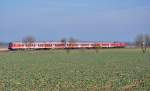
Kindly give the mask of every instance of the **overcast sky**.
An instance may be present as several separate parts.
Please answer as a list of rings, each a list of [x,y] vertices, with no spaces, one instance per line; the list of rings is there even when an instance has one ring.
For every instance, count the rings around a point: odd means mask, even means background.
[[[142,33],[150,33],[150,0],[0,0],[0,41],[7,41],[5,42],[14,41],[20,41],[24,37],[28,35],[34,36],[37,40],[41,41],[52,40],[58,40],[62,38],[66,38],[73,37],[82,40],[86,40],[109,41],[132,41],[137,34]]]

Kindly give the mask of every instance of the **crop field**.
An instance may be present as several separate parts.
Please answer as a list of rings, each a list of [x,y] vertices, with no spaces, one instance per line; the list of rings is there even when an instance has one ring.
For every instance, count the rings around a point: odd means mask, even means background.
[[[72,50],[68,51],[64,50],[51,50],[29,51],[20,51],[4,52],[0,52],[0,91],[150,91],[150,52],[145,53],[147,54],[142,54],[140,49],[101,49],[97,50]]]

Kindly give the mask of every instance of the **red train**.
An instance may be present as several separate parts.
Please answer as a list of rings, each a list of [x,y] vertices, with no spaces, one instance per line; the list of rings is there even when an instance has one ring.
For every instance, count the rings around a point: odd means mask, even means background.
[[[13,50],[17,50],[32,49],[80,49],[85,48],[89,49],[96,48],[123,48],[127,46],[127,44],[118,42],[117,43],[109,42],[73,42],[75,43],[65,42],[66,43],[62,42],[37,42],[31,43],[15,42],[11,42],[13,43],[9,43],[8,49]]]

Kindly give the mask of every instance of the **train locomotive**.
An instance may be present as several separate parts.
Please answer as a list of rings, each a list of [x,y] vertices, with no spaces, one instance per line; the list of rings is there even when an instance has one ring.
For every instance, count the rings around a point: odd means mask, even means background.
[[[12,42],[10,43],[9,44],[8,49],[13,50],[19,50],[34,49],[32,50],[36,49],[34,50],[41,49],[86,49],[101,48],[123,48],[127,46],[127,44],[126,43],[114,42],[76,42],[72,43],[68,42],[35,42],[31,43],[17,42]]]

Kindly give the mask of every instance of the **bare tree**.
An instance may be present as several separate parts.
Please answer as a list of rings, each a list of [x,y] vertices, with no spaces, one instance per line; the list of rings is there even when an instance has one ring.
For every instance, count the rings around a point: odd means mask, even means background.
[[[149,49],[150,45],[150,35],[149,34],[145,34],[145,39],[146,45]]]
[[[27,43],[32,43],[36,41],[35,37],[31,36],[27,36],[23,38],[22,41],[22,42]]]
[[[140,34],[136,36],[135,40],[136,46],[141,48],[143,53],[146,53],[147,48],[150,46],[150,35],[148,34]]]
[[[78,40],[72,37],[70,37],[67,43],[69,48],[66,48],[68,54],[70,51],[70,49],[72,49],[74,45],[72,44],[75,44],[77,41]]]
[[[66,38],[62,38],[60,41],[63,43],[67,42],[66,41]]]
[[[73,44],[75,44],[78,40],[72,37],[71,36],[68,42],[69,43],[71,48],[73,48]]]
[[[62,42],[64,45],[66,49],[66,45],[67,41],[66,38],[63,38],[59,41]]]
[[[76,43],[77,41],[78,40],[72,37],[70,37],[69,42],[70,43]]]

